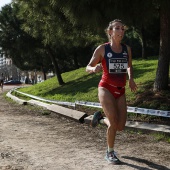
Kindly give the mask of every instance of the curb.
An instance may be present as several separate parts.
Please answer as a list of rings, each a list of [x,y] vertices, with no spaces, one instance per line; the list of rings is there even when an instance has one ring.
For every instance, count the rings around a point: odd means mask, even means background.
[[[11,92],[9,92],[5,95],[8,97],[17,102],[18,104],[25,105],[27,104],[27,101],[20,99],[18,97],[11,95]]]
[[[12,95],[11,92],[9,92],[5,95],[10,98],[16,102],[23,105],[30,104],[30,105],[39,106],[44,108],[48,110],[56,113],[65,117],[72,119],[81,123],[84,123],[84,118],[88,116],[86,113],[71,109],[67,108],[54,104],[48,104],[37,100],[33,100],[33,99],[27,101],[20,99],[17,97]]]
[[[48,110],[56,113],[65,117],[73,119],[80,122],[80,123],[84,123],[84,118],[88,116],[86,113],[71,109],[67,108],[54,104],[49,104],[35,100],[31,99],[32,100],[27,101],[28,104],[36,106],[34,105],[36,105],[44,108]]]
[[[170,126],[166,125],[153,124],[141,122],[133,121],[126,121],[125,129],[130,130],[138,130],[142,131],[146,133],[147,132],[159,132],[167,134],[170,134]],[[84,120],[85,123],[90,124],[91,121],[93,117],[93,115],[89,115],[91,116],[86,117]],[[103,125],[107,126],[103,123],[102,125]]]
[[[88,116],[86,113],[71,109],[60,106],[58,105],[52,104],[48,106],[47,105],[47,109],[51,111],[55,112],[65,117],[67,117],[73,119],[82,123],[84,123],[84,118]]]
[[[47,108],[50,104],[45,103],[43,102],[39,102],[41,101],[30,99],[32,100],[28,100],[27,103],[28,104],[35,106],[36,105],[44,108],[47,109]]]

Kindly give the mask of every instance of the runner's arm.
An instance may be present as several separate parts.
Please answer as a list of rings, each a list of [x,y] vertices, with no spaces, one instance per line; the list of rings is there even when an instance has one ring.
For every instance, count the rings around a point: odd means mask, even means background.
[[[98,46],[94,52],[92,57],[89,63],[86,68],[86,71],[89,73],[96,73],[101,71],[102,69],[102,67],[100,63],[102,59],[102,58],[104,55],[104,47],[105,46],[102,45]]]
[[[128,46],[127,45],[129,59],[128,64],[127,73],[128,71],[129,81],[129,86],[131,90],[131,91],[135,92],[137,90],[137,86],[135,82],[134,83],[133,74],[133,70],[132,61],[132,57],[131,48]]]

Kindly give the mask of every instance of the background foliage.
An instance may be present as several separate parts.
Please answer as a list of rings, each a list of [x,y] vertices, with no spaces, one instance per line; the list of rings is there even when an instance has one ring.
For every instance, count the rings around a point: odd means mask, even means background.
[[[151,0],[147,1],[143,0],[130,0],[126,1],[122,0],[111,0],[104,2],[100,0],[95,1],[87,0],[35,0],[13,0],[11,4],[4,6],[0,12],[0,45],[2,48],[2,52],[11,57],[18,68],[26,70],[33,70],[31,69],[41,70],[44,72],[54,72],[60,85],[62,85],[66,82],[62,78],[61,74],[68,71],[74,70],[87,65],[95,48],[100,44],[108,41],[104,31],[110,21],[116,18],[122,19],[124,23],[129,27],[124,38],[123,42],[131,46],[132,50],[133,58],[141,58],[146,59],[152,56],[158,55],[158,66],[155,75],[154,89],[159,91],[168,89],[169,77],[169,71],[170,53],[168,49],[168,44],[170,44],[170,11],[170,2],[166,0]]]

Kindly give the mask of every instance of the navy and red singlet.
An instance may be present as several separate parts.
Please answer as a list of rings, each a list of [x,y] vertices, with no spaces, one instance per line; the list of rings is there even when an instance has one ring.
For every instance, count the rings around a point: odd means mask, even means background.
[[[103,87],[110,91],[115,98],[117,98],[124,94],[125,92],[126,78],[126,73],[128,62],[128,55],[127,46],[123,44],[121,44],[122,46],[122,52],[120,53],[115,53],[111,48],[111,47],[110,43],[106,43],[105,46],[105,52],[104,57],[102,60],[102,64],[103,74],[100,82],[99,83],[99,87]]]

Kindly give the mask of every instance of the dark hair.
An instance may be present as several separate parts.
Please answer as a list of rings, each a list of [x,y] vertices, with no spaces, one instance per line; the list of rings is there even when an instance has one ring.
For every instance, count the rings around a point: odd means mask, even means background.
[[[122,20],[118,19],[116,19],[110,22],[109,23],[108,28],[107,26],[107,30],[112,30],[113,28],[113,23],[119,22],[123,24]]]

